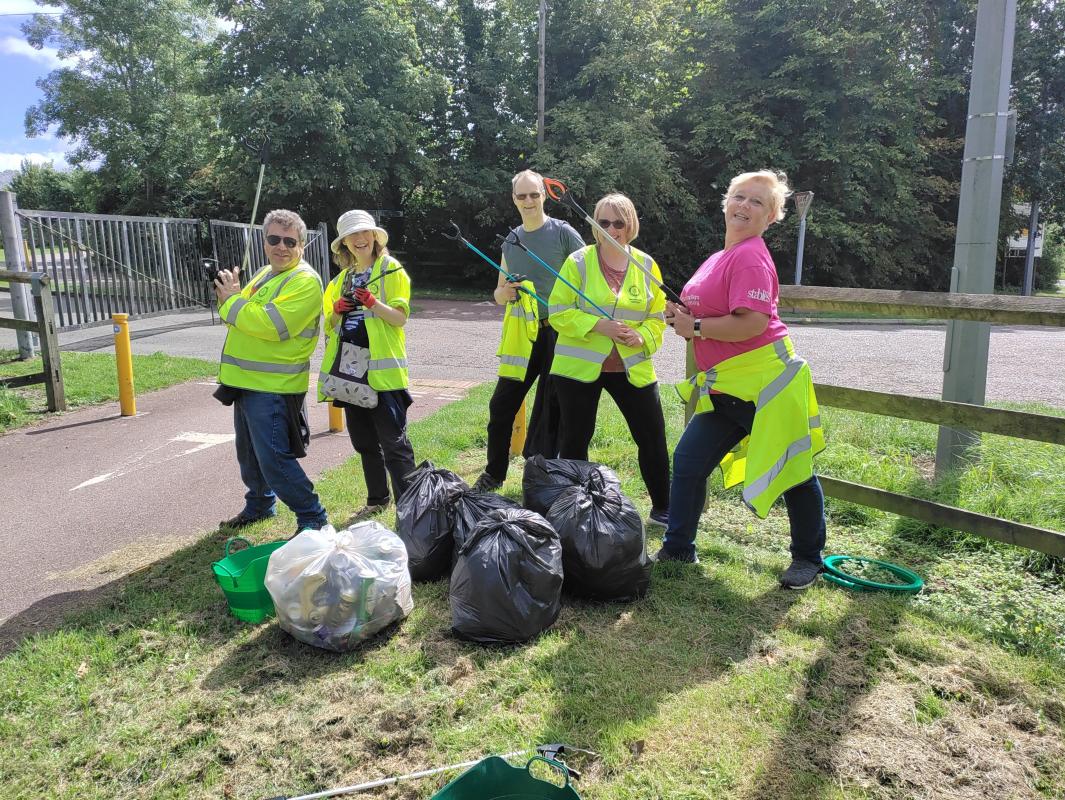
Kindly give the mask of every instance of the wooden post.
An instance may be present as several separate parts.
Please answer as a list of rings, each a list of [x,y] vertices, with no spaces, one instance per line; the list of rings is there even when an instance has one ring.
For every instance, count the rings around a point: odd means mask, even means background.
[[[50,290],[48,285],[49,279],[47,273],[34,273],[31,279],[32,292],[38,324],[39,335],[48,408],[53,412],[67,410],[57,334],[55,327],[54,312]]]
[[[20,227],[16,214],[17,209],[16,194],[3,190],[0,194],[0,231],[5,252],[6,268],[16,272],[27,272],[20,232]],[[15,319],[28,320],[32,318],[29,312],[31,305],[24,282],[10,285],[13,314]],[[32,335],[28,330],[17,330],[17,340],[20,359],[28,359],[36,355]]]

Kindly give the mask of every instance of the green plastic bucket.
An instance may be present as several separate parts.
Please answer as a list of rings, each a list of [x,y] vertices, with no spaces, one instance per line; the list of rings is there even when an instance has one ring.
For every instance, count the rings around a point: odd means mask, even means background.
[[[569,782],[569,775],[564,765],[540,756],[532,757],[523,768],[511,766],[502,758],[491,756],[479,762],[434,795],[432,800],[581,800]],[[566,782],[561,786],[536,778],[530,773],[529,768],[536,761],[543,761],[558,771]]]
[[[274,614],[273,602],[265,586],[265,577],[270,555],[287,542],[283,540],[254,546],[246,539],[239,537],[230,537],[225,544],[224,558],[212,564],[213,572],[227,600],[232,614],[243,621],[257,623]],[[247,548],[231,553],[231,546],[238,542],[245,544]]]

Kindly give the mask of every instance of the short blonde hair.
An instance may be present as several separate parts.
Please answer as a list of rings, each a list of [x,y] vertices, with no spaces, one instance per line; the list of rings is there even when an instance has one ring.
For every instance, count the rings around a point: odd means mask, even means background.
[[[345,242],[342,241],[339,251],[333,253],[333,261],[342,269],[349,269],[357,266],[357,260],[355,256],[348,248]],[[388,247],[380,245],[378,239],[374,236],[373,245],[373,263],[375,263],[382,254],[388,254]]]
[[[545,193],[545,188],[544,179],[542,175],[530,169],[526,169],[513,176],[512,181],[512,193],[515,192],[517,182],[523,178],[529,178],[533,180],[538,184],[541,194]]]
[[[280,225],[284,230],[296,232],[296,237],[301,245],[307,241],[307,226],[300,216],[295,212],[284,209],[275,209],[266,214],[262,226],[262,230],[265,235],[268,228],[274,224]]]
[[[739,174],[731,180],[727,191],[722,200],[722,210],[726,209],[728,199],[733,195],[736,187],[743,183],[754,180],[760,181],[766,184],[770,191],[771,205],[770,224],[781,221],[785,215],[785,202],[792,192],[788,185],[786,174],[782,171],[764,169]]]
[[[635,240],[639,232],[639,221],[635,207],[630,198],[620,193],[610,193],[599,200],[596,204],[592,218],[598,221],[601,211],[608,208],[616,213],[626,223],[626,231],[629,235],[626,244]],[[598,228],[593,228],[593,236],[599,244],[603,245],[602,234]]]

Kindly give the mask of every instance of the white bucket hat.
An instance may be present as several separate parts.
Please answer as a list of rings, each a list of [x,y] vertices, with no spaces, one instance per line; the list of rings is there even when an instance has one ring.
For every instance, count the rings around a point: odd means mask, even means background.
[[[337,222],[338,236],[332,242],[330,247],[332,252],[340,254],[341,250],[343,239],[350,234],[368,230],[372,230],[377,242],[382,248],[388,245],[388,233],[376,224],[372,215],[363,210],[351,210],[341,215]]]

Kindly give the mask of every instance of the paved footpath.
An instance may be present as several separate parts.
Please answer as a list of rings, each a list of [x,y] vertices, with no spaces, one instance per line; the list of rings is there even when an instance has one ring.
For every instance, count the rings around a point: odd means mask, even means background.
[[[137,417],[120,418],[116,404],[82,409],[0,437],[0,459],[6,479],[0,484],[0,586],[0,647],[5,633],[32,629],[35,620],[48,621],[54,601],[113,580],[213,531],[219,520],[239,511],[243,492],[233,453],[231,411],[211,399],[212,382],[193,382],[139,397]],[[819,382],[937,397],[941,382],[944,326],[794,325],[791,332],[800,352],[808,359]],[[415,403],[410,414],[416,420],[459,398],[477,382],[494,379],[501,310],[490,304],[417,300],[407,334]],[[988,399],[1065,404],[1065,332],[1048,328],[995,328],[991,340]],[[134,352],[218,358],[225,331],[206,311],[135,321],[131,323]],[[313,477],[353,456],[346,434],[329,434],[325,406],[311,403],[313,443],[303,465]],[[63,334],[62,349],[113,352],[113,338],[107,326]],[[683,378],[683,342],[669,334],[654,362],[663,382]],[[13,333],[0,330],[0,347],[14,347]],[[17,626],[3,623],[17,616]]]

